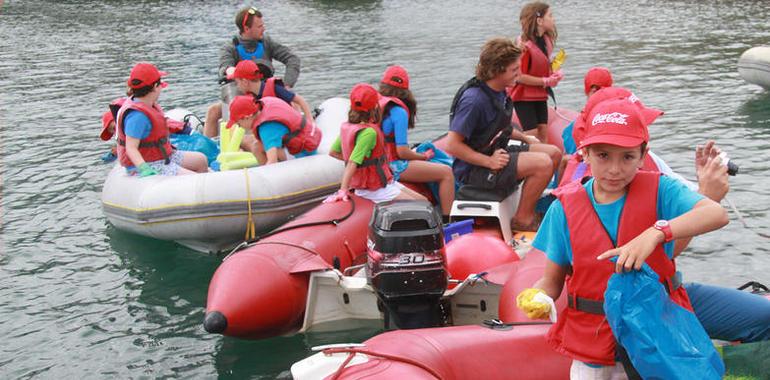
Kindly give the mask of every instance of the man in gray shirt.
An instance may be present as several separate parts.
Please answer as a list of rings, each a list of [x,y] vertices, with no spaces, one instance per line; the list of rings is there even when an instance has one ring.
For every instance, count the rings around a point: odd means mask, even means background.
[[[235,85],[226,79],[227,73],[234,70],[237,63],[242,60],[252,60],[262,67],[270,70],[264,70],[273,73],[272,59],[277,60],[285,65],[285,74],[283,82],[287,88],[293,87],[298,79],[300,70],[300,59],[287,47],[275,41],[265,34],[265,27],[262,17],[262,13],[256,8],[250,7],[239,10],[235,17],[235,23],[239,30],[239,34],[235,36],[221,47],[218,74],[220,83],[223,83],[221,102],[216,102],[208,107],[204,128],[204,135],[211,137],[218,136],[218,122],[223,114],[223,103],[228,103],[233,96],[240,95]]]

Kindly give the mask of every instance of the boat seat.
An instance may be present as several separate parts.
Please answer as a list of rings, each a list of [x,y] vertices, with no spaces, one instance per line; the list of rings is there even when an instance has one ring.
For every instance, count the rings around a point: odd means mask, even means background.
[[[500,226],[503,238],[506,243],[510,243],[513,236],[511,228],[511,221],[517,208],[521,194],[520,185],[513,189],[503,190],[488,190],[473,186],[467,185],[462,185],[458,191],[450,213],[450,220],[454,220],[461,217],[485,217],[496,218]]]

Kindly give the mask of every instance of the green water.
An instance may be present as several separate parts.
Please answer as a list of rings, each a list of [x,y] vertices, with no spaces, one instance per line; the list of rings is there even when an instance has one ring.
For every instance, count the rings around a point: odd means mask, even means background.
[[[308,355],[312,344],[364,340],[375,331],[364,329],[344,334],[283,337],[253,343],[206,334],[201,327],[208,283],[221,258],[202,255],[171,243],[155,241],[117,231],[106,222],[99,203],[101,186],[109,169],[97,159],[107,147],[98,138],[100,114],[111,99],[121,95],[128,72],[135,61],[150,60],[171,74],[160,102],[165,108],[186,107],[202,117],[207,104],[217,99],[216,72],[219,46],[235,32],[232,18],[241,1],[19,1],[5,0],[0,15],[0,170],[2,174],[0,280],[0,378],[213,378],[287,378],[290,364]],[[651,128],[653,149],[681,174],[693,178],[692,149],[707,138],[716,138],[741,167],[741,174],[732,180],[730,197],[751,228],[745,228],[733,212],[728,227],[697,239],[678,262],[688,279],[734,287],[752,279],[770,283],[767,239],[758,234],[768,235],[770,94],[745,83],[737,74],[736,62],[743,50],[770,42],[770,9],[765,1],[554,1],[554,11],[560,35],[557,46],[568,50],[564,81],[555,89],[560,107],[579,109],[584,101],[581,77],[592,64],[612,68],[617,82],[634,90],[645,103],[667,111]],[[448,107],[457,87],[472,74],[479,47],[488,36],[513,35],[522,1],[315,1],[254,2],[264,12],[268,32],[302,57],[302,73],[296,88],[314,107],[328,97],[343,96],[358,81],[376,82],[387,64],[397,63],[409,68],[413,90],[419,102],[418,126],[410,136],[413,142],[446,131]]]

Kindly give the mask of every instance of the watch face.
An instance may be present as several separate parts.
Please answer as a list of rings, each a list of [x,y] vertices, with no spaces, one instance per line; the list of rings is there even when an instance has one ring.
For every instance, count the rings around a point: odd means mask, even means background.
[[[669,224],[669,222],[665,220],[658,220],[657,222],[656,220],[655,226],[663,228],[667,227]]]

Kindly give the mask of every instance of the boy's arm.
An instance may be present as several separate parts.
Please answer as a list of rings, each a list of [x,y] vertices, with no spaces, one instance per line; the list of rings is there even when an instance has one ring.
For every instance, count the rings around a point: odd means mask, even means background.
[[[293,105],[298,106],[304,115],[305,119],[306,119],[307,123],[313,123],[312,112],[309,105],[304,98],[297,94],[296,93],[292,101]]]
[[[726,164],[722,164],[721,160],[718,156],[720,151],[713,141],[708,141],[706,145],[696,147],[696,155],[695,160],[696,172],[698,179],[698,192],[716,202],[720,202],[726,195],[729,190],[729,184]],[[682,239],[677,239],[674,248],[674,257],[678,256],[688,245],[693,237]]]
[[[510,158],[504,150],[500,149],[494,152],[492,156],[488,156],[478,152],[469,147],[464,141],[464,137],[460,134],[450,130],[447,135],[447,140],[446,151],[453,156],[474,165],[488,168],[492,170],[498,170],[503,168],[508,162]]]
[[[546,265],[543,277],[534,284],[532,287],[542,289],[550,297],[555,300],[560,296],[567,273],[567,268],[557,264],[549,259],[546,261]]]
[[[721,228],[728,223],[727,211],[717,203],[709,199],[700,199],[691,210],[669,221],[673,239],[686,239]],[[651,226],[644,231],[638,236],[622,246],[605,252],[597,257],[598,260],[608,259],[614,256],[618,256],[615,269],[617,273],[634,269],[639,270],[646,259],[653,251],[657,245],[664,243],[665,235],[660,231],[655,229]]]

